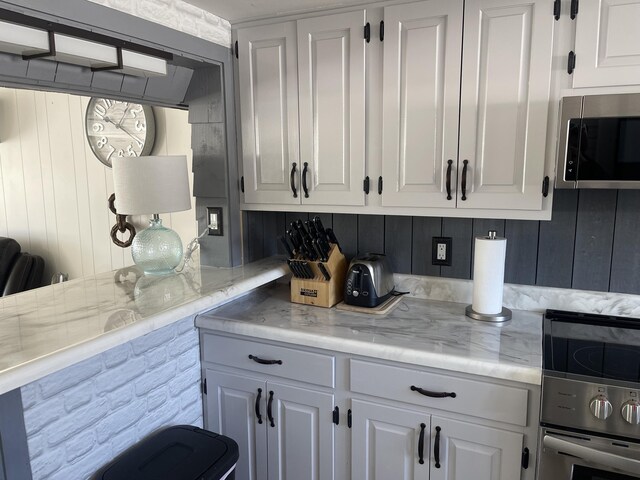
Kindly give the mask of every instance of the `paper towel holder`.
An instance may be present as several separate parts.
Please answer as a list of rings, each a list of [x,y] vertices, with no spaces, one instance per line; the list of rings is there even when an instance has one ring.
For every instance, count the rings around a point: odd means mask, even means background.
[[[465,310],[465,315],[475,320],[483,321],[493,323],[498,323],[498,324],[506,322],[512,319],[512,311],[506,307],[502,307],[501,312],[494,314],[488,314],[480,313],[474,310],[472,305],[468,305]],[[497,238],[497,232],[494,230],[490,230],[485,238],[493,240]]]

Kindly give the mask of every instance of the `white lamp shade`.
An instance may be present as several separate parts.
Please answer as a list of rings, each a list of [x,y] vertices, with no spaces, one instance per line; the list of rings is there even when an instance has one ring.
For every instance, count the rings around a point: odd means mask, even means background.
[[[56,33],[54,36],[55,40],[56,55],[48,59],[54,59],[60,62],[67,63],[89,67],[98,68],[118,65],[117,49],[115,47],[82,39]]]
[[[167,74],[167,64],[166,60],[123,49],[122,51],[123,69],[119,71],[125,74],[150,77],[155,76],[163,76]]]
[[[144,156],[140,157],[114,157],[112,161],[116,211],[120,214],[132,215],[164,213],[189,210],[191,205],[186,156]]]

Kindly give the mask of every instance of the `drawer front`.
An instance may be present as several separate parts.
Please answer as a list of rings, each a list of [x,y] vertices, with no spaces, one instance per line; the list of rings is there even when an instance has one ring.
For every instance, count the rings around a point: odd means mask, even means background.
[[[202,347],[204,361],[252,371],[333,388],[335,384],[335,360],[333,356],[309,352],[252,341],[231,338],[203,333]],[[278,360],[282,363],[268,364],[261,364],[256,360],[267,361]],[[258,358],[254,359],[249,358],[250,355]]]
[[[528,390],[523,389],[464,379],[422,371],[384,365],[352,359],[350,363],[350,387],[351,391],[452,412],[523,426],[527,425]],[[455,393],[455,397],[431,398],[411,389],[412,386],[426,391],[439,393],[444,392]]]

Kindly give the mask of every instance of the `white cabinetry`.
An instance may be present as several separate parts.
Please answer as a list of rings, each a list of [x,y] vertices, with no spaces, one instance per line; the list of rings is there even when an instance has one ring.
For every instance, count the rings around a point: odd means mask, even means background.
[[[300,133],[303,191],[307,184],[308,196],[303,192],[302,203],[314,205],[364,205],[364,194],[362,187],[365,171],[365,42],[362,35],[365,22],[365,10],[348,13],[304,19],[297,22],[298,38]]]
[[[538,418],[539,397],[524,385],[496,383],[470,377],[360,358],[337,352],[310,350],[252,339],[218,335],[202,330],[201,337],[204,375],[207,387],[205,398],[205,427],[235,439],[241,448],[236,477],[251,480],[299,479],[338,480],[352,480],[454,480],[533,479],[537,428],[528,418]],[[521,460],[524,445],[531,449],[532,463],[528,470],[522,469]]]
[[[464,44],[462,40],[462,2],[432,0],[426,2],[388,7],[384,10],[385,25],[383,101],[383,154],[382,167],[385,184],[382,206],[535,210],[542,209],[542,183],[544,176],[547,119],[550,93],[553,20],[545,0],[467,0],[464,4]]]
[[[364,205],[363,181],[365,166],[365,42],[363,38],[365,11],[352,12],[257,27],[242,28],[237,31],[239,59],[239,94],[242,131],[242,157],[244,177],[245,202],[263,204]]]
[[[290,182],[295,188],[299,188],[299,179],[297,167],[299,163],[297,66],[296,31],[294,22],[241,29],[237,32],[239,57],[239,97],[242,122],[242,145],[241,152],[244,176],[245,200],[250,203],[299,204],[300,196],[294,197]]]
[[[334,425],[332,421],[334,394],[301,384],[299,380],[318,385],[334,385],[334,362],[331,356],[244,340],[233,339],[204,334],[202,338],[204,360],[207,366],[205,374],[207,388],[205,425],[210,429],[234,439],[239,444],[240,459],[237,466],[236,478],[251,480],[303,479],[334,480]],[[237,367],[250,373],[224,371],[228,366]]]
[[[406,5],[394,5],[384,9],[385,38],[383,43],[384,55],[383,78],[383,150],[382,175],[385,179],[382,206],[409,207],[431,207],[452,208],[456,205],[455,195],[457,164],[460,80],[460,61],[462,37],[462,1],[432,0]],[[447,186],[454,193],[447,197]]]
[[[640,84],[640,16],[640,0],[590,0],[580,2],[576,22],[576,35],[575,42],[576,66],[573,75],[573,88],[630,85]]]

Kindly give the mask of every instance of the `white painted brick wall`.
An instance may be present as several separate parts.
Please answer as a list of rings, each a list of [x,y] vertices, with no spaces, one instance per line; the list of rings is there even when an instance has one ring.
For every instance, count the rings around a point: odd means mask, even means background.
[[[231,47],[231,29],[228,21],[180,0],[88,0],[145,19],[227,47]]]
[[[103,465],[154,430],[167,425],[188,424],[203,427],[198,334],[192,318],[187,318],[24,386],[21,390],[24,408],[24,416],[34,480],[80,480],[88,478]]]

